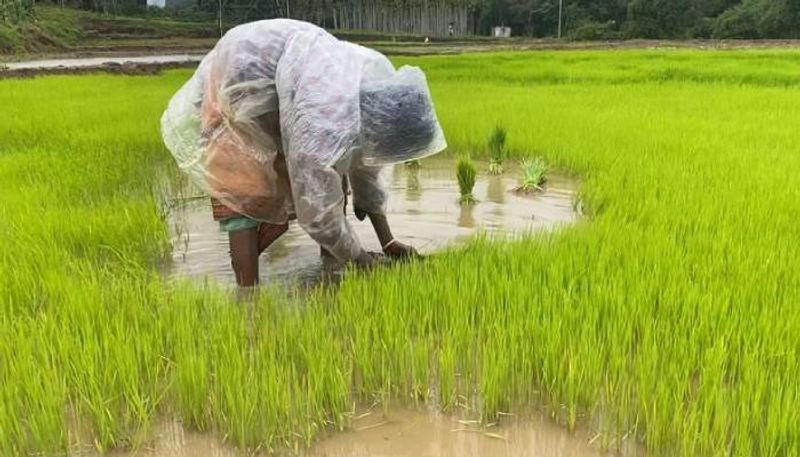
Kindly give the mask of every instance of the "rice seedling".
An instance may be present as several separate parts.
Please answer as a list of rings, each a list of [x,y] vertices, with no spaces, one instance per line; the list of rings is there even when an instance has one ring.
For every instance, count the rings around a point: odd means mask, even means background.
[[[488,146],[490,162],[489,167],[489,173],[495,175],[503,174],[503,162],[507,156],[506,145],[506,132],[504,128],[498,125],[495,128],[488,141]]]
[[[523,159],[521,164],[522,174],[522,179],[520,185],[515,189],[519,192],[528,193],[543,189],[542,187],[546,181],[547,166],[543,159],[537,157],[532,158],[527,158]]]
[[[459,187],[461,204],[468,205],[473,204],[477,201],[473,194],[473,190],[476,180],[477,173],[474,165],[468,156],[462,156],[457,163],[457,179]]]
[[[165,283],[157,272],[169,246],[165,221],[153,189],[171,162],[161,143],[156,121],[167,99],[190,73],[180,70],[153,77],[67,76],[0,82],[0,234],[5,246],[0,252],[0,455],[64,454],[71,443],[68,429],[78,423],[102,449],[133,445],[163,416],[180,418],[192,428],[211,431],[239,446],[279,451],[304,447],[325,428],[342,428],[354,401],[427,401],[435,382],[445,406],[467,405],[487,419],[514,409],[541,408],[567,427],[595,426],[607,448],[618,449],[623,437],[641,442],[652,456],[800,455],[800,399],[798,351],[800,287],[800,155],[796,154],[800,72],[800,51],[757,49],[737,51],[584,51],[483,54],[396,59],[425,67],[451,149],[460,154],[487,148],[485,135],[498,121],[475,116],[476,112],[502,113],[512,156],[524,159],[526,151],[546,151],[546,163],[580,176],[585,223],[507,243],[480,239],[426,261],[347,278],[337,290],[321,290],[299,302],[268,294],[244,307],[214,284]],[[758,192],[742,192],[735,182],[753,183]],[[463,93],[481,93],[480,99],[465,99]]]

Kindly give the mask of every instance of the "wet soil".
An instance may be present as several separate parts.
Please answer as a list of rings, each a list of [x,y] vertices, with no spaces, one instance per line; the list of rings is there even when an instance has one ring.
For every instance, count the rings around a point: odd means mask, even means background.
[[[386,171],[385,181],[390,192],[387,216],[396,238],[412,245],[425,256],[464,241],[479,232],[492,236],[511,237],[535,230],[549,230],[575,221],[579,217],[573,208],[577,181],[551,173],[544,191],[525,195],[512,191],[518,184],[520,172],[512,166],[503,176],[489,176],[485,172],[489,165],[482,163],[476,164],[482,172],[478,178],[474,193],[479,202],[469,206],[459,205],[454,160],[445,158],[434,158],[423,161],[419,170],[402,164]],[[173,231],[173,256],[168,275],[172,277],[213,278],[222,283],[235,284],[235,279],[230,265],[227,234],[220,231],[218,223],[212,220],[209,202],[204,197],[182,205],[171,212],[170,221]],[[325,280],[337,281],[342,273],[341,265],[331,260],[321,258],[319,247],[296,223],[292,223],[289,230],[260,257],[261,283],[276,283],[311,286]],[[367,250],[380,251],[380,245],[369,221],[359,221],[351,213],[348,219]]]

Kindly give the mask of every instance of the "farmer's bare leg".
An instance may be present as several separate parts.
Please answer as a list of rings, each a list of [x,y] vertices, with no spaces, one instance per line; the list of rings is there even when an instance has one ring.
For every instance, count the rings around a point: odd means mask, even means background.
[[[258,282],[259,233],[257,228],[248,228],[229,232],[229,242],[231,262],[236,278],[237,284],[242,287],[246,287],[255,286]]]
[[[273,224],[261,223],[258,228],[243,229],[229,232],[229,241],[231,261],[238,285],[244,287],[255,286],[259,281],[258,256],[276,240],[288,230],[288,224]]]

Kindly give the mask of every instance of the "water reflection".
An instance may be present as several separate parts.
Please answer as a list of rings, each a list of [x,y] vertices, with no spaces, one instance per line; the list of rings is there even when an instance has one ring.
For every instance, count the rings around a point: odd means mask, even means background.
[[[406,178],[405,189],[405,199],[410,202],[415,202],[420,200],[422,196],[422,189],[420,183],[419,170],[419,166],[414,167],[407,167],[405,174]]]
[[[504,177],[501,175],[492,175],[487,178],[487,188],[486,197],[488,201],[499,204],[503,204],[505,202],[505,198],[507,191],[504,181]]]
[[[457,224],[460,227],[469,228],[473,228],[475,225],[474,211],[476,204],[461,204],[460,211]]]

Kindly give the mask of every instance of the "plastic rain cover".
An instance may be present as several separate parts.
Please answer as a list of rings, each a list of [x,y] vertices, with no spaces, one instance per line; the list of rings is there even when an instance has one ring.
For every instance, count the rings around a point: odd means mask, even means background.
[[[341,41],[316,26],[298,21],[282,19],[255,22],[231,29],[206,56],[191,79],[175,94],[161,120],[163,139],[182,170],[209,195],[235,211],[264,222],[283,223],[295,216],[306,232],[340,260],[352,259],[364,251],[343,215],[342,176],[348,175],[356,209],[371,213],[384,213],[387,195],[380,181],[381,166],[420,158],[439,152],[447,146],[422,71],[408,66],[396,70],[381,53]]]

